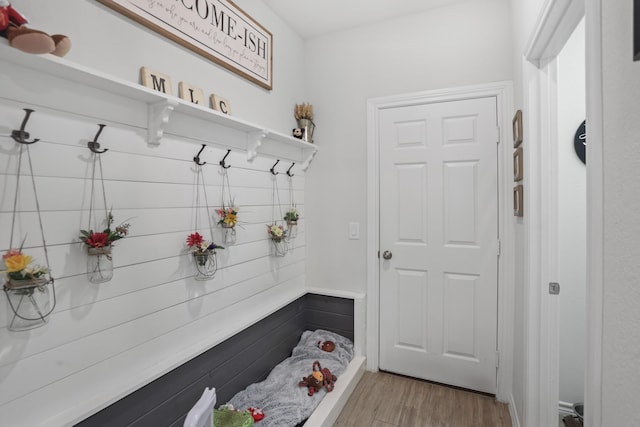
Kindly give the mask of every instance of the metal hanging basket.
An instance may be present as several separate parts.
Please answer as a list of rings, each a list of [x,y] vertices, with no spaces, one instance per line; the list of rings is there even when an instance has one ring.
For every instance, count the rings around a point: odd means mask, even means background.
[[[26,114],[19,130],[12,131],[12,137],[20,146],[16,176],[16,187],[13,208],[11,232],[9,247],[13,252],[13,241],[17,211],[18,197],[19,193],[23,154],[26,151],[31,181],[36,205],[38,220],[46,263],[46,268],[43,273],[36,274],[32,271],[26,274],[26,265],[22,274],[28,277],[20,278],[16,277],[15,272],[8,273],[3,287],[9,308],[6,312],[8,316],[8,331],[23,331],[39,327],[47,323],[51,314],[54,310],[56,305],[56,299],[54,279],[51,275],[51,271],[40,206],[29,148],[30,144],[36,143],[39,139],[28,140],[30,134],[24,129],[33,110],[25,109]],[[26,236],[17,252],[21,253]]]
[[[195,280],[203,281],[212,279],[214,277],[217,270],[216,250],[208,250],[203,252],[193,252],[193,260],[196,272]]]
[[[10,310],[6,310],[9,316],[8,330],[12,331],[23,331],[36,328],[48,323],[49,317],[55,308],[56,302],[54,280],[49,277],[42,277],[38,278],[19,280],[8,278],[4,286],[4,290]]]

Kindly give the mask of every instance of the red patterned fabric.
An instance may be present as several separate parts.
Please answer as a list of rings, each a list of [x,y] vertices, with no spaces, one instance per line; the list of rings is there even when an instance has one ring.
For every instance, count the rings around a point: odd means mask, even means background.
[[[11,5],[6,6],[0,6],[0,31],[5,30],[12,24],[16,26],[21,26],[27,23],[27,19],[13,8]]]

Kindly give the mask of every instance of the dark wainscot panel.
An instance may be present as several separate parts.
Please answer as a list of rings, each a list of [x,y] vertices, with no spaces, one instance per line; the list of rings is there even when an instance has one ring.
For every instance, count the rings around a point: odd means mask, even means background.
[[[181,427],[188,412],[201,395],[205,387],[216,387],[218,405],[226,402],[236,393],[252,383],[264,380],[273,367],[289,356],[304,330],[326,329],[354,340],[354,308],[352,299],[310,294],[306,295],[214,347],[79,423],[79,427],[113,426],[158,427],[166,426]]]

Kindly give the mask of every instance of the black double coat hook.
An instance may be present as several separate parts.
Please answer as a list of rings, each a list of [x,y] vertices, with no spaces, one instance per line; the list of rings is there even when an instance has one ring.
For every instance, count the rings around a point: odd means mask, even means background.
[[[286,173],[289,177],[293,177],[294,175],[295,174],[291,173],[291,170],[295,164],[296,163],[292,163],[290,167],[289,168]]]
[[[26,113],[19,130],[12,130],[11,137],[17,142],[23,144],[32,144],[39,141],[41,139],[34,139],[30,141],[28,139],[30,135],[25,129],[30,116],[35,110],[25,108],[24,110]]]
[[[231,167],[230,165],[226,165],[226,163],[225,161],[229,154],[230,154],[231,150],[232,149],[228,149],[227,152],[223,158],[219,163],[222,168],[227,169]]]
[[[93,140],[88,142],[88,147],[92,152],[97,154],[101,154],[107,151],[108,151],[108,149],[104,149],[100,150],[100,144],[98,141],[98,139],[101,133],[106,125],[102,124],[98,124],[99,128]]]
[[[276,175],[280,173],[278,172],[277,171],[276,173],[275,168],[280,161],[281,160],[277,160],[275,164],[274,164],[270,170],[271,174]]]
[[[200,154],[202,153],[206,146],[205,144],[202,144],[202,146],[198,153],[194,156],[193,160],[197,165],[201,166],[206,164],[206,162],[201,162],[200,159]]]

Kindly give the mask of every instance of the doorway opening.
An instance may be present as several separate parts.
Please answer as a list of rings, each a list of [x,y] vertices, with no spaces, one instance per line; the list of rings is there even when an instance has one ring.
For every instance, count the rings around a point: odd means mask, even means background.
[[[559,341],[559,408],[560,418],[570,417],[567,421],[581,422],[583,416],[586,333],[586,257],[587,253],[586,168],[584,152],[587,137],[583,127],[586,115],[586,87],[585,42],[584,19],[576,28],[557,57],[558,77],[558,137],[556,150],[558,169],[558,278],[561,288],[558,307]]]
[[[586,114],[588,149],[586,172],[587,188],[586,213],[586,313],[586,329],[584,367],[584,414],[587,425],[601,425],[602,334],[603,256],[602,115],[602,48],[601,19],[599,1],[568,0],[567,2],[551,2],[533,32],[531,41],[525,53],[524,69],[525,93],[524,107],[528,114],[528,127],[524,134],[526,139],[537,142],[528,153],[530,174],[528,206],[532,207],[527,226],[526,320],[525,341],[527,356],[525,371],[524,425],[557,425],[560,383],[558,298],[549,294],[548,283],[558,281],[558,160],[554,150],[558,146],[557,81],[557,57],[582,19],[585,18],[586,82]]]
[[[368,246],[367,259],[367,345],[366,349],[368,370],[377,371],[380,366],[380,309],[381,305],[379,259],[381,229],[380,211],[381,203],[379,126],[381,112],[386,109],[405,106],[492,97],[496,98],[496,106],[499,128],[495,133],[498,161],[498,173],[497,190],[499,194],[498,218],[498,234],[502,243],[498,268],[497,335],[497,348],[502,365],[498,363],[498,353],[495,358],[497,369],[497,384],[496,399],[507,403],[510,396],[512,379],[513,315],[511,302],[513,298],[513,271],[512,224],[510,220],[513,216],[512,197],[512,186],[505,185],[513,176],[511,160],[513,150],[511,140],[512,98],[512,86],[510,82],[499,82],[490,84],[458,88],[454,88],[372,99],[368,100],[368,217],[367,234],[371,242]]]

